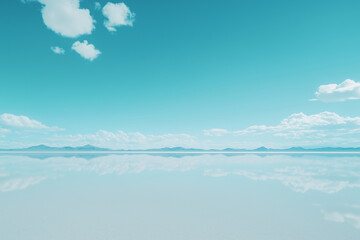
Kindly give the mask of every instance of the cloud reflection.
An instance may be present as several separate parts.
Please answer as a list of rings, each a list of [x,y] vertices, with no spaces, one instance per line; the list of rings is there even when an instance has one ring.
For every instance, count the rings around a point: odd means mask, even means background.
[[[115,174],[119,175],[126,174],[137,174],[148,171],[160,171],[173,172],[197,171],[201,174],[212,177],[225,177],[231,175],[239,175],[255,181],[278,181],[295,191],[303,193],[312,190],[330,194],[338,192],[346,188],[355,188],[360,187],[360,164],[359,157],[331,157],[319,155],[315,156],[277,155],[267,155],[261,156],[253,154],[231,155],[226,156],[221,154],[185,155],[180,158],[174,156],[138,154],[106,155],[97,155],[82,157],[81,155],[65,157],[56,155],[45,158],[32,158],[24,156],[0,155],[0,191],[5,192],[24,189],[48,179],[60,178],[72,173],[81,172],[93,173],[99,175]]]
[[[352,213],[342,213],[334,211],[335,212],[328,212],[324,211],[323,213],[324,217],[325,220],[338,223],[347,223],[358,229],[360,229],[360,214]]]

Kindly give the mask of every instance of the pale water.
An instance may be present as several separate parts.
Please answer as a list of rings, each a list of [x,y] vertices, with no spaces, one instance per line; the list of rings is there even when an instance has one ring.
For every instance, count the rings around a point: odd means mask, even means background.
[[[106,240],[110,239],[199,240],[221,239],[270,240],[360,240],[360,156],[348,154],[296,154],[292,155],[266,154],[261,155],[249,154],[206,154],[202,155],[170,154],[147,155],[143,154],[104,155],[98,154],[78,155],[64,154],[0,154],[0,240]]]

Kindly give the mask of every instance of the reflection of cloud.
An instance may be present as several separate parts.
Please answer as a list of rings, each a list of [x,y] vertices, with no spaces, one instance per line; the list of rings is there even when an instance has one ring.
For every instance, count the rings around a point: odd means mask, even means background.
[[[347,204],[345,205],[351,208],[358,209],[360,209],[360,205],[354,204]]]
[[[351,213],[346,213],[332,212],[328,212],[324,211],[323,213],[324,217],[325,220],[333,222],[342,223],[348,223],[355,227],[355,228],[360,229],[360,215],[355,214]]]
[[[206,170],[204,175],[216,177],[231,175],[239,175],[244,176],[252,180],[258,181],[277,180],[282,182],[285,186],[289,186],[295,191],[304,193],[310,190],[314,190],[323,192],[328,193],[335,193],[347,187],[360,187],[360,183],[353,184],[347,181],[339,181],[328,179],[317,179],[308,174],[312,173],[306,173],[298,175],[292,175],[292,173],[287,174],[279,172],[280,173],[266,173],[258,172],[242,171],[226,172],[218,169],[214,171],[212,170]]]
[[[6,192],[16,190],[21,190],[27,188],[28,186],[36,184],[46,179],[46,177],[31,177],[27,178],[18,178],[7,180],[0,184],[0,191],[2,192]]]
[[[336,193],[345,188],[360,187],[360,164],[357,157],[339,157],[331,159],[320,155],[315,156],[301,156],[277,155],[259,156],[252,154],[226,156],[221,154],[215,155],[185,155],[181,159],[164,155],[157,156],[142,154],[109,155],[105,156],[94,154],[94,158],[87,160],[81,157],[81,155],[69,157],[60,157],[56,155],[42,160],[33,159],[28,157],[9,155],[0,155],[0,188],[9,190],[22,189],[48,178],[52,178],[78,172],[91,172],[99,175],[114,174],[139,173],[147,171],[162,171],[173,172],[197,171],[202,172],[207,176],[222,177],[230,175],[236,175],[243,176],[255,181],[265,181],[272,180],[279,181],[295,191],[304,193],[310,190],[320,191],[326,193]]]
[[[328,221],[337,222],[341,223],[345,222],[345,219],[343,215],[337,212],[326,212],[322,213],[324,214],[324,219]]]
[[[314,161],[312,165],[304,164],[304,163],[299,166],[290,166],[279,168],[275,165],[274,168],[259,168],[243,170],[236,170],[232,169],[228,170],[224,169],[207,169],[204,171],[204,175],[216,177],[232,175],[240,175],[256,181],[263,181],[274,180],[282,182],[286,186],[288,186],[295,191],[304,193],[310,190],[320,191],[326,193],[335,193],[340,191],[345,188],[360,187],[360,175],[350,167],[351,163],[344,163],[339,165],[339,163],[329,164]],[[354,163],[353,166],[359,168],[359,164]]]

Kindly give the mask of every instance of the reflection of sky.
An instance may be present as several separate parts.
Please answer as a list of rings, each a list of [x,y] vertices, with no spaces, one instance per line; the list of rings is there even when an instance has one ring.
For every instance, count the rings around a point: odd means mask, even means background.
[[[75,172],[88,172],[100,175],[113,174],[140,173],[150,171],[164,171],[171,172],[200,171],[204,176],[221,177],[232,175],[239,175],[257,181],[264,181],[269,180],[278,181],[296,191],[303,193],[312,190],[328,193],[334,193],[346,188],[355,188],[360,187],[360,162],[358,157],[338,157],[332,158],[320,155],[316,156],[303,156],[299,157],[287,155],[268,155],[262,156],[251,154],[226,156],[221,154],[209,155],[196,155],[182,156],[181,158],[140,154],[118,155],[95,155],[88,160],[82,157],[74,156],[67,157],[57,156],[44,158],[24,157],[13,155],[0,155],[0,192],[22,189],[50,178],[62,177],[68,173]]]
[[[18,156],[12,155],[0,155],[0,207],[0,239],[21,239],[25,236],[35,236],[27,239],[85,239],[118,239],[113,236],[122,236],[127,239],[275,239],[360,239],[360,157],[352,156],[298,155],[261,155],[249,154],[225,156],[221,154],[185,155],[180,157],[142,154],[78,156]],[[14,221],[22,225],[22,231],[15,231]],[[44,223],[47,228],[46,234],[41,230]],[[72,228],[71,232],[59,231]],[[70,232],[80,234],[75,237]],[[109,231],[104,236],[102,231]]]

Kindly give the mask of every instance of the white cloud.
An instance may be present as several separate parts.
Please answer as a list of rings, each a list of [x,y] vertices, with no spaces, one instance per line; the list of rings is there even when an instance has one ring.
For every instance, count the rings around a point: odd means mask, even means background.
[[[225,129],[212,129],[208,130],[203,130],[204,135],[209,136],[222,136],[229,133],[229,131]]]
[[[234,136],[254,136],[267,134],[278,137],[303,138],[309,137],[312,138],[325,138],[329,136],[339,136],[349,134],[356,134],[360,133],[360,117],[344,117],[332,112],[322,112],[318,114],[308,115],[301,113],[295,113],[284,119],[277,125],[257,125],[251,126],[242,130],[234,131],[229,131],[225,129],[218,129],[204,130],[204,134],[208,136],[222,136],[226,134]]]
[[[48,140],[48,141],[52,141],[62,146],[67,145],[76,146],[88,144],[109,148],[116,149],[147,149],[151,148],[172,147],[193,147],[197,145],[197,142],[195,141],[195,137],[187,134],[174,134],[152,135],[147,135],[137,132],[131,133],[127,133],[121,130],[113,132],[102,130],[100,130],[95,133],[89,134],[63,135],[58,135]]]
[[[88,44],[88,41],[85,40],[81,43],[80,41],[76,41],[72,46],[73,51],[74,50],[84,58],[88,60],[92,61],[98,57],[101,53],[99,50],[97,50],[93,44]]]
[[[48,28],[61,35],[65,37],[69,37],[74,38],[86,34],[91,34],[91,33],[95,27],[93,18],[92,18],[88,9],[80,9],[80,0],[37,0],[43,5],[42,12],[43,21]]]
[[[55,47],[51,47],[51,49],[54,53],[59,54],[64,54],[65,52],[65,50],[63,48],[56,46]]]
[[[321,85],[318,89],[318,90],[315,94],[317,98],[315,99],[325,102],[337,102],[349,100],[360,99],[360,82],[356,82],[350,79],[346,79],[346,80],[339,84],[335,84]]]
[[[289,116],[289,117],[282,120],[279,125],[273,126],[258,125],[252,126],[243,130],[237,131],[236,134],[243,134],[261,132],[259,133],[268,132],[279,132],[293,130],[304,130],[316,127],[331,126],[337,125],[338,126],[344,126],[350,124],[360,125],[360,117],[342,117],[335,113],[331,112],[326,112],[326,111],[318,114],[308,115],[301,113],[296,113]]]
[[[0,125],[4,126],[13,127],[23,128],[42,129],[48,129],[49,127],[45,125],[38,121],[34,120],[31,119],[25,116],[19,116],[7,113],[5,113],[0,115]]]
[[[107,18],[104,22],[105,27],[110,31],[116,31],[115,27],[122,26],[132,26],[134,20],[135,14],[131,12],[129,8],[123,3],[114,3],[108,2],[103,8],[102,12],[106,19]]]
[[[101,4],[99,2],[95,2],[94,5],[95,10],[100,10],[101,8]]]

